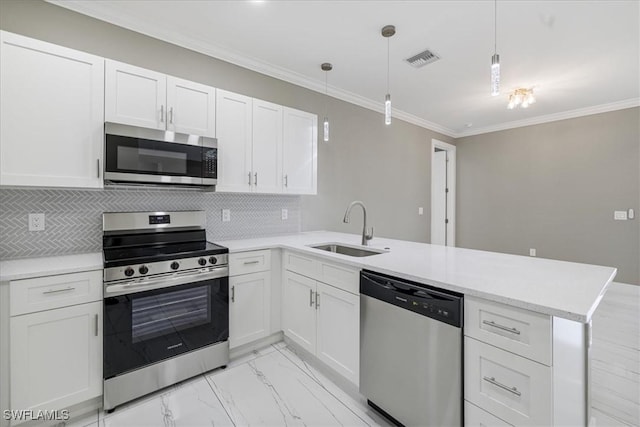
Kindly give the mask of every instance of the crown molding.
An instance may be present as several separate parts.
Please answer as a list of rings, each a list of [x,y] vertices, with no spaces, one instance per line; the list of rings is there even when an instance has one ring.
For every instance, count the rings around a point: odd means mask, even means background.
[[[516,128],[575,118],[630,108],[636,107],[640,106],[640,98],[632,98],[626,100],[577,109],[515,121],[508,122],[492,126],[489,126],[467,131],[455,133],[454,137],[459,138],[494,132]]]
[[[323,81],[312,79],[301,74],[250,56],[201,40],[156,27],[149,22],[113,13],[98,1],[76,0],[44,0],[49,3],[155,38],[262,74],[320,93],[325,93],[325,86]],[[546,115],[484,127],[459,132],[404,111],[396,109],[392,110],[392,117],[453,138],[459,138],[527,126],[574,118],[640,106],[640,97],[626,100]],[[327,91],[329,96],[379,113],[384,114],[384,103],[339,88],[328,86]]]
[[[82,0],[45,0],[48,2],[97,19],[185,48],[210,56],[277,79],[321,93],[325,94],[325,86],[323,81],[309,78],[303,75],[256,58],[239,53],[217,45],[156,27],[147,22],[112,13],[98,2]],[[382,102],[370,99],[354,93],[331,86],[328,91],[328,95],[355,105],[384,114],[384,106]],[[429,121],[407,112],[393,108],[392,113],[394,118],[452,137],[457,133],[453,130]]]

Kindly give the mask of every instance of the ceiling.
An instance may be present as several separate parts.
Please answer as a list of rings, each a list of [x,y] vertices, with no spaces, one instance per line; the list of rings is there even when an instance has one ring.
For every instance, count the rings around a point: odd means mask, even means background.
[[[494,45],[494,1],[309,1],[256,1],[50,0],[55,4],[324,93],[324,76],[320,63],[332,62],[335,68],[328,75],[330,95],[381,112],[386,91],[387,41],[379,32],[385,24],[395,25],[398,33],[390,39],[390,82],[395,117],[456,137],[636,106],[640,104],[640,6],[639,0],[615,1],[504,1],[497,1],[497,48],[501,61],[501,94],[495,97],[490,96],[489,74]],[[506,110],[508,93],[519,87],[534,87],[538,102],[526,109]],[[418,70],[403,60],[428,48],[442,58]]]

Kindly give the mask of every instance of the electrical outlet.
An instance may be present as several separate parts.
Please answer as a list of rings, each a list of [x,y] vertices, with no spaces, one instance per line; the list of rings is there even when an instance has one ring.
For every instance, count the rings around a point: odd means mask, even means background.
[[[626,211],[614,211],[614,220],[627,220],[628,218],[628,212]]]
[[[281,219],[283,220],[287,220],[288,218],[288,209],[282,209],[281,212]]]
[[[536,257],[536,249],[534,248],[530,248],[529,251],[529,255],[532,257]]]
[[[418,210],[418,215],[423,215],[424,213],[424,209],[423,207],[419,207]]]
[[[28,227],[29,231],[41,231],[45,230],[45,213],[38,213],[36,214],[28,214]]]
[[[230,210],[228,209],[223,209],[222,212],[222,221],[224,222],[228,222],[231,220],[230,215]]]

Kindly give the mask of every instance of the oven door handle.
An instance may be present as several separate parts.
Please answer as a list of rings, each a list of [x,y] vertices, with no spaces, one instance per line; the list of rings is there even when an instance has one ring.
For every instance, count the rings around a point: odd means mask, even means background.
[[[164,288],[193,283],[214,279],[228,277],[228,267],[220,267],[206,272],[200,271],[195,273],[191,272],[187,274],[182,274],[178,273],[168,277],[162,277],[148,280],[138,281],[122,282],[115,284],[105,285],[104,292],[104,296],[108,297]]]

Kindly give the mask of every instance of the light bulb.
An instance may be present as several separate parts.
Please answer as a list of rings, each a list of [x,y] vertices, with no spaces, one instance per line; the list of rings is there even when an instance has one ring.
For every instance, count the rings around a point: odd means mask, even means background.
[[[324,120],[323,124],[324,132],[324,142],[328,142],[329,140],[329,121],[327,117],[325,117]]]
[[[391,122],[391,101],[390,94],[385,95],[385,124],[390,126]]]
[[[499,95],[500,83],[500,72],[499,55],[495,53],[492,57],[491,74],[491,96],[495,96]]]

